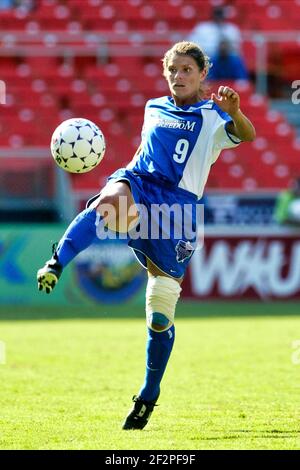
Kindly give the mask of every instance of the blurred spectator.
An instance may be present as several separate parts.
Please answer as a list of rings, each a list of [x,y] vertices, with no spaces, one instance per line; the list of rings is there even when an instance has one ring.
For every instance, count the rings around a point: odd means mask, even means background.
[[[281,224],[285,224],[300,225],[300,176],[294,180],[293,186],[289,189],[280,193],[276,202],[275,211],[275,220]]]
[[[208,78],[216,80],[227,79],[237,80],[240,79],[248,80],[249,78],[245,63],[241,57],[235,52],[232,49],[230,42],[226,40],[222,40],[220,43],[218,53],[211,59],[212,65],[211,69],[210,69]]]
[[[26,12],[30,12],[34,10],[36,7],[36,0],[14,0],[13,2],[15,7]]]
[[[12,8],[16,5],[15,4],[14,0],[0,0],[0,10],[3,10]]]
[[[200,22],[195,27],[188,37],[187,40],[194,42],[200,46],[207,56],[211,57],[215,56],[218,52],[221,41],[226,40],[229,42],[233,50],[239,54],[241,42],[241,34],[239,28],[235,25],[225,20],[225,9],[222,7],[215,7],[212,11],[212,17],[211,21]]]

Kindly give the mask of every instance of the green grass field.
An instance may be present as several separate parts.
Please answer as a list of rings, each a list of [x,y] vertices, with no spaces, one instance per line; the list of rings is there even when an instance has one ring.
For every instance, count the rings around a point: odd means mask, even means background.
[[[210,449],[300,449],[300,365],[292,361],[294,350],[291,343],[300,338],[300,306],[296,303],[253,304],[249,303],[210,303],[197,304],[180,302],[177,313],[175,346],[162,386],[161,398],[148,426],[142,431],[122,431],[121,424],[131,405],[131,397],[140,387],[144,374],[145,329],[142,310],[124,313],[120,307],[107,307],[99,314],[100,308],[67,310],[13,308],[0,308],[0,340],[6,344],[6,364],[0,365],[1,386],[0,449],[147,449],[151,450]]]

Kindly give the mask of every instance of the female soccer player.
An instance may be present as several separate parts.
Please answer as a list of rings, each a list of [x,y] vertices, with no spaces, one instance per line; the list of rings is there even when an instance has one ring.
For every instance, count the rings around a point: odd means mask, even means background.
[[[86,209],[77,216],[67,229],[50,259],[37,275],[39,289],[51,292],[58,280],[64,267],[80,252],[89,246],[108,227],[111,231],[128,231],[129,245],[148,272],[148,282],[146,292],[146,313],[148,332],[145,381],[137,396],[133,397],[134,405],[123,425],[123,429],[143,429],[147,423],[160,393],[160,385],[174,342],[174,321],[175,309],[181,290],[180,286],[188,263],[195,249],[195,231],[197,202],[202,196],[211,166],[217,159],[222,149],[234,147],[243,141],[252,141],[255,137],[254,127],[240,109],[240,99],[238,93],[227,86],[219,86],[218,95],[212,93],[211,99],[205,100],[203,86],[210,65],[208,58],[196,44],[184,41],[175,44],[163,57],[163,71],[172,95],[150,100],[146,103],[141,145],[131,163],[110,176],[106,185],[101,192],[89,201]],[[158,229],[159,238],[146,231],[146,236],[133,236],[131,231],[144,222],[148,222]],[[163,215],[167,214],[170,230],[163,226],[156,205],[164,206]],[[183,223],[177,212],[167,211],[175,205],[183,209],[184,216]],[[174,235],[174,228],[185,228],[188,224],[188,229]]]

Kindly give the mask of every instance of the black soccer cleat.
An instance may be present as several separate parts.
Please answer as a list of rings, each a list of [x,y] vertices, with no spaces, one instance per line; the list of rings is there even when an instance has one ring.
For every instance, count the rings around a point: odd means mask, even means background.
[[[142,429],[145,427],[149,420],[155,406],[157,406],[156,403],[157,399],[153,401],[146,401],[141,398],[137,396],[133,396],[133,399],[134,405],[132,409],[126,418],[124,423],[121,429],[127,430]]]
[[[37,274],[38,288],[40,291],[44,291],[48,294],[53,290],[59,279],[63,269],[62,265],[59,263],[58,258],[56,251],[56,243],[52,247],[53,255],[51,259],[46,262],[44,267],[38,270]]]

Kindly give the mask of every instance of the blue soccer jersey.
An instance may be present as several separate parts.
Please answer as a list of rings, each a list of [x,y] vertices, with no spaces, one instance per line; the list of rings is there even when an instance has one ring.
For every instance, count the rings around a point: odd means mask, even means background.
[[[190,192],[201,198],[207,180],[211,165],[216,161],[222,149],[234,147],[241,142],[237,137],[229,134],[225,125],[232,120],[230,116],[224,112],[211,100],[201,101],[192,105],[176,106],[172,97],[166,96],[159,98],[150,100],[146,103],[141,147],[127,168],[137,174],[142,175],[151,175],[161,183],[165,182]]]
[[[141,146],[133,159],[126,168],[119,169],[109,177],[109,182],[127,181],[130,186],[134,201],[139,209],[139,222],[136,227],[147,226],[146,237],[134,235],[135,228],[128,232],[128,243],[143,266],[147,268],[147,258],[162,271],[175,278],[181,278],[198,243],[197,238],[198,227],[201,222],[197,216],[198,201],[202,196],[211,166],[217,159],[222,149],[234,147],[241,142],[238,138],[228,133],[226,124],[233,120],[211,100],[201,101],[195,104],[180,107],[176,106],[172,98],[167,96],[150,100],[146,104]],[[152,209],[158,205],[162,213],[166,208],[167,234],[161,216]],[[152,227],[158,227],[159,237],[153,237]],[[180,206],[180,214],[167,210],[175,207]],[[182,227],[182,232],[173,229]]]

